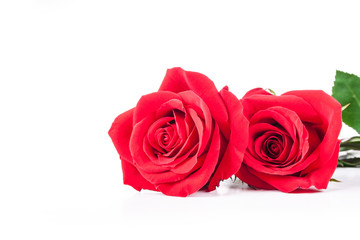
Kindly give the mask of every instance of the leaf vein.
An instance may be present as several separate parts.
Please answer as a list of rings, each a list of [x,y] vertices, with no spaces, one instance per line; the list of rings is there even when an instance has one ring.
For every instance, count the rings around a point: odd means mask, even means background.
[[[347,82],[344,82],[345,85],[352,94],[352,95],[357,103],[360,108],[360,101],[357,97],[355,93],[348,84]]]

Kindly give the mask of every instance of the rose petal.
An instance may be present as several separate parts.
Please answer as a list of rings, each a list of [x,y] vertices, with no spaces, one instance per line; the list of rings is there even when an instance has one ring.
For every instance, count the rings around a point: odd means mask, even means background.
[[[152,123],[147,132],[146,136],[150,145],[158,151],[158,152],[165,153],[164,148],[160,146],[159,142],[155,134],[156,131],[161,128],[169,122],[175,119],[173,118],[175,117],[163,117],[159,119],[158,119],[153,123]]]
[[[160,85],[159,91],[169,91],[177,93],[189,90],[193,91],[197,95],[204,101],[209,108],[212,116],[219,125],[221,130],[224,134],[227,139],[229,138],[230,130],[228,124],[228,115],[226,107],[221,98],[218,91],[215,86],[213,82],[207,77],[201,73],[186,71],[180,68],[173,68],[168,70],[164,79],[161,86]]]
[[[164,165],[156,164],[150,160],[144,151],[147,147],[142,144],[148,143],[145,141],[147,134],[148,130],[151,125],[154,121],[155,117],[155,113],[151,113],[145,118],[134,126],[132,134],[130,138],[130,143],[129,143],[131,155],[132,155],[133,163],[139,170],[143,170],[149,172],[161,172],[170,169]]]
[[[145,95],[141,97],[136,106],[135,109],[133,117],[133,125],[134,125],[149,115],[157,112],[161,106],[171,100],[173,103],[176,99],[181,100],[179,96],[175,93],[163,91],[161,92],[156,92]],[[155,118],[157,118],[156,116],[155,114]]]
[[[272,186],[277,189],[283,192],[291,192],[299,188],[307,189],[307,188],[311,187],[311,184],[309,180],[305,178],[288,175],[274,175],[262,173],[251,168],[248,168],[249,173],[250,173],[257,177],[261,180]]]
[[[309,148],[308,152],[311,153],[321,144],[321,140],[320,137],[317,132],[314,128],[312,124],[306,123],[304,123],[304,125],[306,128],[308,132],[308,136]]]
[[[198,146],[199,144],[199,140],[198,133],[195,127],[193,129],[188,137],[185,141],[183,145],[180,145],[178,146],[168,153],[162,156],[170,159],[172,160],[168,162],[176,161],[175,160],[185,154],[196,145]]]
[[[156,186],[158,185],[156,184],[170,183],[174,183],[179,181],[187,177],[190,173],[181,174],[175,173],[171,172],[173,171],[155,172],[148,172],[140,168],[138,168],[138,170],[143,177],[148,181]]]
[[[240,169],[235,175],[237,177],[241,180],[245,182],[249,185],[256,188],[263,189],[273,190],[277,188],[275,188],[257,177],[253,174],[248,171],[249,167],[244,164],[243,164]]]
[[[317,161],[321,163],[317,169],[304,176],[297,177],[295,176],[282,176],[266,174],[262,173],[249,169],[249,172],[271,185],[277,189],[284,192],[291,192],[300,188],[303,189],[307,189],[313,186],[319,189],[326,189],[330,179],[333,174],[335,170],[337,165],[339,148],[340,141],[338,141],[332,152],[332,157],[326,161]]]
[[[171,171],[178,174],[182,174],[194,172],[196,170],[202,165],[204,158],[200,157],[199,158],[195,155],[187,159],[170,170]]]
[[[185,140],[190,133],[189,127],[185,121],[185,114],[184,112],[174,111],[173,113],[175,120],[176,127],[177,133],[181,141],[180,142],[186,141]]]
[[[166,128],[166,132],[169,134],[170,140],[169,140],[165,149],[168,152],[172,150],[180,140],[178,134],[177,130],[176,129],[176,125],[174,124],[170,124],[172,125]]]
[[[231,131],[228,144],[226,150],[209,183],[208,188],[209,191],[215,190],[215,189],[219,184],[219,182],[230,177],[236,173],[239,169],[242,163],[243,157],[247,146],[248,140],[248,121],[243,114],[243,107],[240,102],[236,97],[236,96],[229,92],[227,86],[220,91],[220,94],[223,99],[228,111],[229,117],[229,123]]]
[[[274,106],[276,107],[270,107],[265,110],[261,110],[253,115],[250,120],[250,134],[249,150],[252,156],[249,159],[245,158],[245,163],[255,170],[265,173],[283,175],[292,174],[298,171],[293,170],[293,168],[302,163],[309,148],[308,139],[308,134],[307,129],[294,111],[285,108]],[[271,159],[264,150],[263,145],[267,139],[272,135],[278,134],[273,129],[266,131],[267,125],[263,125],[263,122],[271,124],[280,124],[284,129],[284,131],[279,131],[279,134],[283,133],[290,134],[292,143],[289,153],[289,145],[284,146],[284,150],[287,155],[281,154],[278,158],[284,160],[280,163],[275,159]],[[259,137],[253,143],[252,140],[262,131],[263,135]],[[262,127],[266,127],[263,130]],[[273,167],[271,164],[273,162]],[[256,156],[258,156],[258,160]]]
[[[157,189],[163,193],[167,195],[174,196],[179,196],[184,197],[193,193],[199,190],[207,183],[215,168],[218,162],[220,150],[220,139],[219,126],[215,125],[214,133],[211,144],[208,151],[207,155],[201,156],[205,158],[204,163],[199,169],[180,181],[176,182],[161,184],[157,185]]]
[[[154,152],[156,151],[149,142],[147,138],[143,138],[143,150],[146,155],[153,163],[157,163],[159,160],[158,161],[158,157]]]
[[[112,125],[108,133],[111,138],[116,149],[118,153],[123,159],[127,161],[132,162],[132,158],[129,147],[129,142],[133,127],[132,123],[133,121],[133,117],[134,109],[130,109],[117,117],[112,124]]]
[[[308,177],[314,186],[318,189],[326,189],[330,179],[334,172],[337,166],[338,162],[339,149],[340,145],[340,141],[338,140],[333,150],[333,152],[332,156],[328,159],[322,159],[325,161],[319,161],[319,165],[318,165],[316,170],[311,171],[307,177]],[[329,152],[331,152],[332,151],[328,148]],[[321,154],[320,157],[322,157]]]
[[[302,123],[300,119],[295,112],[291,111],[291,110],[280,107],[270,107],[266,109],[258,111],[250,118],[250,127],[255,124],[258,123],[268,123],[272,125],[280,124],[279,125],[285,130],[284,132],[288,133],[294,140],[297,136],[297,131],[298,129],[302,129]],[[299,126],[300,124],[301,128],[297,126]]]
[[[243,97],[244,98],[251,97],[249,96],[256,95],[272,95],[272,94],[268,92],[261,88],[255,88],[253,89],[248,91]]]
[[[199,148],[199,154],[201,154],[200,149],[201,147],[201,151],[203,151],[205,147],[206,147],[210,136],[211,130],[204,130],[204,125],[205,125],[201,118],[199,117],[193,109],[189,108],[187,110],[193,121],[198,134]],[[205,136],[205,132],[207,133]]]
[[[131,164],[126,161],[121,161],[123,174],[123,180],[124,184],[132,186],[132,187],[138,191],[142,189],[146,189],[150,190],[157,191],[154,185],[149,182],[145,179],[142,176],[136,168]]]
[[[249,119],[256,113],[261,110],[267,109],[276,106],[286,108],[295,112],[299,117],[303,121],[314,123],[321,123],[321,119],[319,117],[317,113],[314,109],[308,102],[301,98],[297,96],[287,95],[276,96],[272,95],[264,95],[257,94],[241,99],[244,107],[244,115]]]
[[[198,130],[200,142],[199,147],[199,154],[202,154],[205,149],[208,145],[208,143],[212,130],[212,124],[213,120],[208,107],[203,100],[192,91],[187,91],[179,93],[183,101],[186,106],[187,111],[192,118]],[[195,106],[199,108],[197,112]],[[201,117],[205,120],[203,121],[199,118]]]
[[[163,103],[162,103],[156,111],[156,118],[160,118],[165,116],[169,116],[169,114],[172,114],[173,116],[173,111],[177,110],[181,112],[185,112],[185,109],[181,100],[177,99],[170,99],[170,100]]]
[[[333,152],[328,149],[336,145],[340,131],[342,126],[341,111],[341,105],[335,99],[324,92],[320,90],[309,90],[307,91],[293,91],[285,93],[284,95],[294,95],[302,98],[307,102],[315,109],[317,113],[322,119],[322,124],[319,126],[325,134],[321,144],[322,148],[321,149],[320,158],[325,160],[332,158]]]
[[[196,155],[198,148],[198,144],[197,142],[194,146],[183,155],[175,158],[169,159],[171,160],[167,161],[166,166],[170,167],[170,170],[181,164],[185,161],[190,157],[194,155]],[[160,155],[159,158],[165,158],[165,159],[167,158]]]
[[[252,155],[255,157],[257,155],[254,148],[257,144],[253,143],[254,139],[258,140],[259,136],[263,139],[262,135],[265,133],[270,132],[274,132],[274,134],[277,134],[282,136],[283,143],[284,149],[282,153],[279,157],[279,158],[273,160],[276,162],[283,160],[284,156],[283,155],[288,153],[291,150],[288,147],[287,143],[291,142],[290,138],[288,141],[289,135],[283,128],[279,128],[275,126],[268,123],[264,123],[260,122],[262,123],[257,123],[253,125],[249,128],[249,142],[247,151]]]

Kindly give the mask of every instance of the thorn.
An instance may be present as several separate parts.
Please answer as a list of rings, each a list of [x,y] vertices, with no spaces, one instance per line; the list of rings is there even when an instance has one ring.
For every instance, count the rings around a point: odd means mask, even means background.
[[[342,107],[342,111],[343,111],[352,103],[350,103],[346,104],[346,105]]]
[[[265,90],[276,96],[276,94],[272,89],[268,88],[265,89]]]

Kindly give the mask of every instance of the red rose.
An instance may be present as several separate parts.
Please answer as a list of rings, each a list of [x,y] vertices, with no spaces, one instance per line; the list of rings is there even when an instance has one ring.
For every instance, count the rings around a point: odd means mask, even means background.
[[[186,196],[201,189],[214,190],[221,180],[228,178],[239,170],[247,144],[248,132],[248,123],[242,113],[242,106],[235,96],[225,88],[219,93],[213,82],[208,78],[200,73],[184,71],[180,68],[174,68],[168,70],[159,91],[143,96],[134,108],[118,116],[113,123],[109,133],[122,161],[123,176],[124,182],[137,190],[146,189],[159,191],[167,195],[178,196]]]
[[[333,98],[322,91],[292,91],[279,96],[275,96],[261,89],[253,89],[246,94],[241,101],[244,107],[244,114],[249,121],[249,142],[241,169],[236,175],[243,181],[256,188],[271,189],[277,189],[284,192],[290,192],[300,188],[307,189],[314,185],[317,189],[326,189],[329,181],[337,166],[340,142],[338,137],[342,124],[340,104]]]

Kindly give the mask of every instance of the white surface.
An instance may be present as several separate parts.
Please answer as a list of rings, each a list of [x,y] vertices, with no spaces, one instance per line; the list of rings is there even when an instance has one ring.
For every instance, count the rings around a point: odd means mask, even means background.
[[[147,191],[139,193],[122,183],[120,160],[107,134],[109,127],[117,115],[134,106],[141,95],[157,90],[167,68],[178,66],[205,74],[213,80],[219,89],[226,85],[239,97],[253,87],[268,87],[279,93],[296,89],[322,89],[330,93],[336,69],[360,75],[360,17],[356,1],[302,1],[297,4],[284,1],[82,1],[39,0],[35,1],[0,1],[0,100],[1,104],[0,137],[0,239],[154,239],[190,239],[194,238],[245,239],[267,238],[274,239],[304,238],[339,239],[359,239],[358,223],[360,215],[360,169],[338,169],[335,175],[342,183],[331,183],[327,191],[309,194],[286,194],[274,191],[254,191],[226,182],[214,193],[198,193],[186,198],[174,198]],[[341,137],[350,137],[355,133],[347,128]]]

